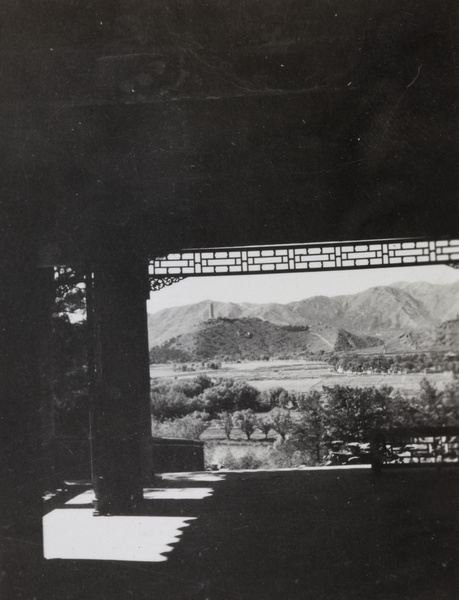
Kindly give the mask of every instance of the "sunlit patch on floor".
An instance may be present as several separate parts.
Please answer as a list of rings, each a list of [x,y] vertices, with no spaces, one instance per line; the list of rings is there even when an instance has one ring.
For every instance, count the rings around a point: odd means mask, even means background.
[[[43,518],[43,538],[45,558],[133,561],[150,562],[165,562],[168,557],[163,555],[173,550],[172,545],[179,541],[182,531],[195,517],[120,516],[94,516],[92,509],[67,509],[54,509]]]
[[[144,489],[144,498],[148,500],[152,500],[156,499],[161,500],[166,499],[189,500],[197,500],[207,498],[213,494],[213,488],[196,487],[194,488],[186,488],[150,489]]]
[[[144,489],[144,499],[149,500],[198,500],[206,498],[213,494],[213,488],[207,488],[196,487],[192,488],[148,488]],[[65,502],[68,505],[91,505],[95,499],[95,495],[93,490],[88,490]]]
[[[205,482],[213,482],[225,480],[226,476],[223,474],[218,473],[196,472],[183,472],[179,473],[163,473],[156,476],[159,479],[176,481]]]
[[[90,489],[68,500],[65,504],[70,505],[91,505],[94,500],[95,502],[95,497],[94,490]]]

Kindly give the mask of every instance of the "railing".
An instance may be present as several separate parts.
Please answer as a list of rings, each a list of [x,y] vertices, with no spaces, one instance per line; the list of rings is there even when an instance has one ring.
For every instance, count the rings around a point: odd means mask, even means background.
[[[459,466],[459,426],[436,427],[432,426],[422,426],[409,428],[399,428],[375,431],[372,437],[370,446],[371,458],[371,463],[374,470],[379,471],[382,467]]]

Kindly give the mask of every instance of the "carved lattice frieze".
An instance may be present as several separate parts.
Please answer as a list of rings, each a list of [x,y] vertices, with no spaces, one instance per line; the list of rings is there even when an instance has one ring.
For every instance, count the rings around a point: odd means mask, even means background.
[[[197,276],[202,276],[317,271],[366,268],[442,264],[453,266],[459,264],[459,240],[421,240],[402,239],[396,240],[295,245],[187,250],[151,260],[149,264],[149,276],[152,281],[157,282],[161,279]],[[155,283],[152,289],[159,289],[164,286]]]
[[[151,291],[158,291],[163,288],[178,282],[184,279],[184,277],[178,276],[179,277],[167,276],[161,277],[150,277],[150,287]]]

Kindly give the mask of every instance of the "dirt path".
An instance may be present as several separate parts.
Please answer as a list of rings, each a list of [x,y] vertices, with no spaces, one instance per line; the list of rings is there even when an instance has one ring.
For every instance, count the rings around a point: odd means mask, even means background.
[[[322,336],[320,334],[316,333],[311,333],[311,335],[313,335],[319,338],[326,343],[329,347],[334,348],[333,344],[331,343]]]

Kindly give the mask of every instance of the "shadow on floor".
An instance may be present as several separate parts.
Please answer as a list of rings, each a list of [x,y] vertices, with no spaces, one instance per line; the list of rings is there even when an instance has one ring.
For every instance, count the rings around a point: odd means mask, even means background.
[[[76,560],[43,560],[40,548],[15,548],[28,558],[28,570],[14,580],[17,588],[5,597],[43,600],[109,599],[210,600],[264,599],[281,600],[454,600],[457,596],[457,551],[459,503],[459,474],[458,469],[385,471],[380,477],[365,469],[316,470],[175,474],[159,476],[145,504],[144,516],[189,519],[177,538],[162,556],[168,557],[164,562]],[[61,511],[89,510],[84,503],[63,505]],[[144,544],[155,544],[154,531]],[[109,520],[114,517],[95,517]]]

